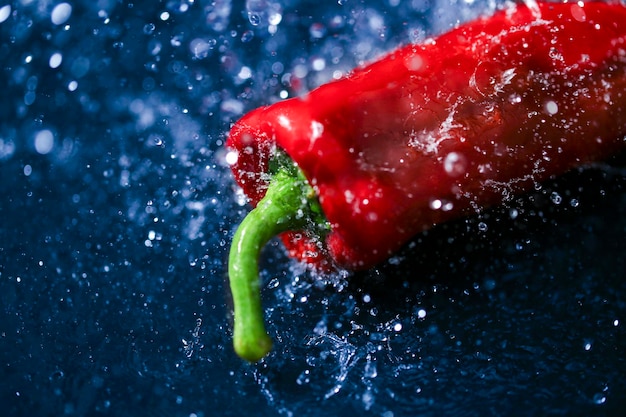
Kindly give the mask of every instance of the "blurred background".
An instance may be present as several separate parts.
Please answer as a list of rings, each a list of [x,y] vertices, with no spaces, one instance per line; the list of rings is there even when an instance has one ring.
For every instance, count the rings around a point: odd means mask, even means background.
[[[302,94],[400,45],[420,41],[503,5],[496,0],[247,0],[75,0],[0,0],[0,406],[6,416],[336,416],[342,415],[431,416],[621,415],[626,405],[626,259],[626,181],[624,156],[569,174],[507,204],[476,217],[445,225],[418,237],[389,262],[363,274],[318,276],[285,256],[282,246],[273,241],[264,251],[261,278],[268,328],[276,343],[274,351],[260,364],[246,364],[231,351],[231,305],[225,261],[232,232],[249,209],[224,162],[223,144],[230,125],[245,112],[263,104]]]

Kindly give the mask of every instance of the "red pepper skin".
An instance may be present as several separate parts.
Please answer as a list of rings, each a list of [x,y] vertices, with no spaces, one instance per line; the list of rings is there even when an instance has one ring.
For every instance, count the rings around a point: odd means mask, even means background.
[[[233,126],[226,145],[239,155],[232,168],[235,177],[255,206],[265,192],[269,160],[275,147],[283,149],[299,166],[315,190],[324,213],[332,228],[323,242],[313,235],[289,233],[282,238],[291,255],[322,265],[330,261],[348,269],[365,269],[383,261],[418,233],[444,221],[465,216],[504,201],[542,181],[580,165],[606,157],[626,147],[626,7],[618,3],[539,3],[532,9],[520,4],[461,26],[421,45],[408,45],[342,79],[323,85],[302,98],[291,99],[252,111]]]

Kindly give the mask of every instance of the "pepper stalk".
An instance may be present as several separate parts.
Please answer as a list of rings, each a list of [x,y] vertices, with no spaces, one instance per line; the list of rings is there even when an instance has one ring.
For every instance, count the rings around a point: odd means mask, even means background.
[[[258,260],[262,249],[269,240],[283,232],[315,228],[321,233],[328,227],[321,210],[315,192],[300,169],[281,150],[277,152],[270,165],[271,178],[265,195],[244,219],[236,231],[230,249],[228,266],[230,287],[234,305],[234,324],[233,343],[235,351],[240,357],[254,363],[262,358],[272,349],[272,340],[266,332],[261,302]]]

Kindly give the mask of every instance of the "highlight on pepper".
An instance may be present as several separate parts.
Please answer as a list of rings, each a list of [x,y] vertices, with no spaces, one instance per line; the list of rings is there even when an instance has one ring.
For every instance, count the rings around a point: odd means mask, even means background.
[[[234,305],[234,347],[238,355],[254,363],[270,352],[273,343],[265,328],[258,275],[258,255],[267,241],[278,234],[291,256],[323,270],[337,266],[349,270],[368,269],[385,260],[413,237],[439,223],[476,213],[526,191],[538,183],[576,167],[602,159],[626,148],[626,6],[616,2],[532,2],[531,6],[517,4],[465,24],[423,43],[405,46],[339,80],[328,83],[299,98],[293,98],[249,112],[232,127],[226,145],[231,155],[233,176],[254,207],[236,231],[229,256],[229,276]]]

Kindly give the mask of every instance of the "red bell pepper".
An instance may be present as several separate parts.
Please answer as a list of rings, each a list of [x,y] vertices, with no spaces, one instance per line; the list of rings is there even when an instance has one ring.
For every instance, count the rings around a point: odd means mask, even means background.
[[[406,46],[338,80],[322,86],[303,97],[290,99],[250,112],[233,126],[227,142],[234,177],[256,207],[244,220],[235,234],[229,260],[229,272],[234,304],[234,345],[238,355],[255,362],[271,349],[271,341],[265,330],[260,300],[257,263],[260,250],[271,237],[280,234],[291,256],[326,268],[335,265],[349,269],[370,268],[390,256],[415,235],[439,223],[473,213],[502,202],[544,180],[585,163],[604,158],[626,147],[626,7],[618,3],[540,3],[514,5],[464,25],[422,44]]]

